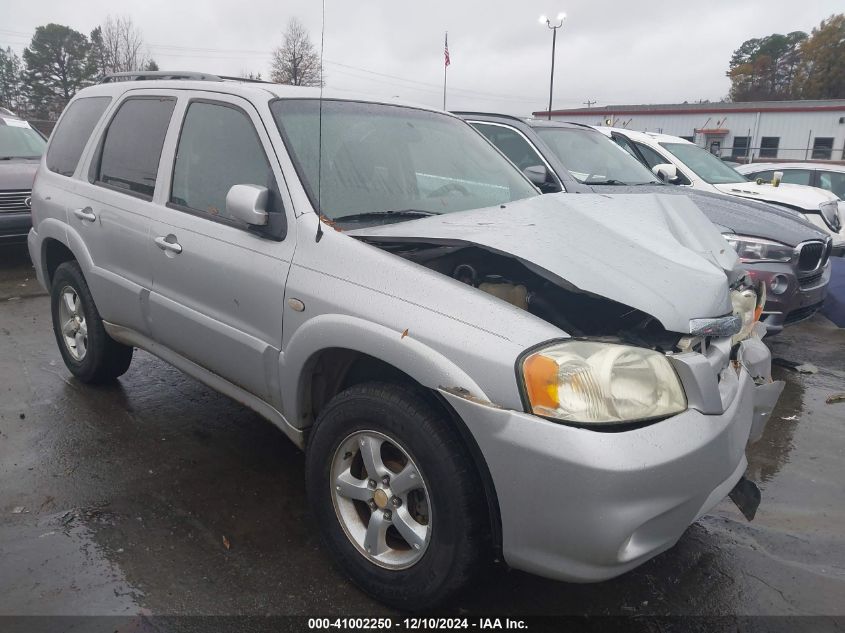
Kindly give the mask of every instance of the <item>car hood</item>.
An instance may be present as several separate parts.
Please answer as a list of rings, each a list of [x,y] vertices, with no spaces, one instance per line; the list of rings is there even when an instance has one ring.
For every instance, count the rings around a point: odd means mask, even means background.
[[[713,185],[721,192],[730,195],[786,205],[798,209],[804,209],[817,212],[821,203],[838,199],[833,193],[819,188],[801,185],[783,183],[776,187],[768,183],[760,184],[750,181],[743,182]]]
[[[731,312],[727,280],[739,264],[736,255],[721,235],[690,199],[683,196],[647,194],[643,195],[551,194],[503,205],[348,231],[350,235],[372,241],[396,242],[400,241],[463,245],[473,244],[501,254],[511,255],[539,274],[563,286],[607,298],[637,309],[658,319],[668,331],[688,333],[691,319],[722,316]]]
[[[590,186],[594,191],[604,193],[655,193],[688,196],[717,227],[736,234],[773,240],[791,246],[795,246],[804,241],[816,239],[824,240],[827,235],[805,219],[802,214],[785,207],[731,196],[666,185],[655,184],[628,187],[622,186]]]
[[[31,190],[39,162],[35,160],[4,160],[0,162],[0,190]]]

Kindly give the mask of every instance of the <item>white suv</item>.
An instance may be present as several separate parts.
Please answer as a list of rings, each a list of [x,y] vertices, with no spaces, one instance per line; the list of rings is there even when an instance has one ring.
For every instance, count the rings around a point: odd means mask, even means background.
[[[663,134],[639,132],[621,128],[595,127],[600,131],[609,136],[636,158],[652,169],[655,173],[664,172],[661,176],[673,184],[776,204],[796,211],[820,228],[833,236],[834,247],[840,255],[845,247],[845,230],[842,219],[842,203],[834,193],[820,188],[791,184],[782,184],[775,186],[768,182],[759,184],[749,179],[706,150],[682,138]]]

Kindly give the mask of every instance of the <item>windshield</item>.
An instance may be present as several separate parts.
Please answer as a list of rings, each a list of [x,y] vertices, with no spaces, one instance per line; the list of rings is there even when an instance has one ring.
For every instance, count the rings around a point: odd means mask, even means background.
[[[573,176],[580,182],[586,184],[620,184],[633,185],[659,182],[649,170],[610,139],[599,132],[575,128],[564,128],[538,127],[534,130],[545,142]]]
[[[711,153],[693,144],[685,143],[661,143],[659,144],[674,155],[700,178],[710,184],[721,184],[745,182],[749,179],[740,174]]]
[[[11,119],[15,124],[0,124],[0,159],[22,158],[35,159],[39,158],[43,153],[46,143],[42,137],[25,123],[16,119]]]
[[[271,110],[314,207],[330,219],[350,219],[356,215],[391,214],[391,221],[498,205],[539,194],[530,182],[469,125],[451,116],[399,106],[329,100],[322,101],[322,179],[319,205],[317,196],[318,174],[319,101],[314,99],[289,99],[272,102]]]

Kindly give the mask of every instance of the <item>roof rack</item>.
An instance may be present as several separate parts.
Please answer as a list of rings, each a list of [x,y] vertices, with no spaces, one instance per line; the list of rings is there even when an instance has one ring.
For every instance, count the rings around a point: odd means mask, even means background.
[[[183,80],[206,81],[223,81],[223,78],[212,74],[189,71],[133,71],[129,72],[120,72],[107,74],[101,79],[99,83],[111,83],[125,81],[160,80]]]
[[[220,75],[219,78],[224,81],[229,81],[249,83],[268,84],[272,84],[277,83],[271,81],[260,79],[242,77],[228,76]]]

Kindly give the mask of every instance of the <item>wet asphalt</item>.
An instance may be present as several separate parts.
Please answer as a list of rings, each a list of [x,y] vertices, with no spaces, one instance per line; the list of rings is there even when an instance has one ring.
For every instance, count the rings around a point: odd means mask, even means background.
[[[74,381],[64,367],[51,331],[48,299],[38,286],[24,248],[0,248],[0,615],[380,615],[392,612],[355,589],[334,566],[320,543],[304,497],[303,455],[275,427],[241,405],[209,389],[148,354],[137,351],[131,369],[113,386],[92,388]],[[487,575],[456,602],[455,611],[462,614],[715,615],[845,615],[845,402],[827,404],[826,398],[845,391],[845,333],[820,316],[770,340],[774,356],[815,365],[819,372],[803,375],[777,366],[774,377],[786,380],[786,388],[761,440],[749,450],[749,476],[759,483],[763,499],[755,520],[749,524],[727,499],[688,530],[675,547],[628,574],[602,584],[578,585],[555,582],[500,568]]]

